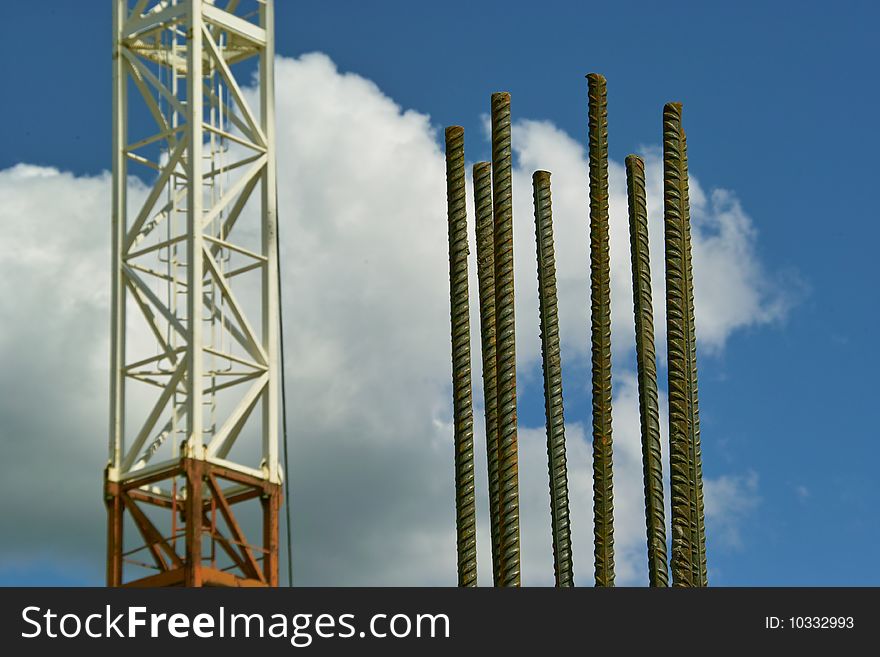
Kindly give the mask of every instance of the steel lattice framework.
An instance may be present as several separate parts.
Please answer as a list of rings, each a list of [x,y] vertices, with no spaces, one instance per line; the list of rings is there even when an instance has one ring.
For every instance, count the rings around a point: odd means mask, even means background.
[[[279,295],[277,273],[272,0],[114,0],[114,122],[110,453],[104,492],[108,510],[108,585],[278,585],[278,517],[282,479],[278,456],[279,363],[278,359]],[[242,88],[242,75],[254,76],[258,89]],[[261,510],[248,512],[248,501],[260,500]]]

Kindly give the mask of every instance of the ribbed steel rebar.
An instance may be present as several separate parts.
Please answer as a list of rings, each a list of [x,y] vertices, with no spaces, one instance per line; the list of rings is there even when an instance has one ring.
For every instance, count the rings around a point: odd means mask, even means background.
[[[499,534],[500,586],[520,586],[520,544],[518,466],[515,338],[513,229],[512,204],[510,93],[502,92],[492,94],[491,103],[495,283],[497,404],[499,441],[498,460],[500,533]]]
[[[653,323],[651,281],[644,162],[637,155],[629,155],[625,162],[626,166],[632,270],[641,435],[645,502],[649,582],[651,586],[664,587],[668,585],[668,579],[662,465],[656,364]]]
[[[590,231],[592,382],[593,465],[594,471],[594,536],[595,586],[614,586],[612,455],[611,321],[607,141],[607,106],[606,81],[602,75],[592,73],[588,75]]]
[[[465,188],[464,129],[454,125],[445,130],[446,147],[447,203],[449,244],[453,395],[454,399],[454,434],[458,586],[477,586],[476,538],[476,518],[474,482],[473,422],[468,291],[468,248]]]
[[[481,162],[474,165],[473,169],[476,227],[476,241],[478,272],[481,329],[482,367],[484,396],[490,520],[494,585],[498,587],[500,580],[499,540],[498,430],[496,371],[496,334],[493,219],[491,179],[491,163]]]
[[[689,207],[689,197],[687,143],[686,134],[682,127],[681,136],[682,187],[684,222],[684,250],[687,260],[686,272],[688,287],[688,304],[690,392],[690,408],[692,427],[689,449],[691,458],[690,468],[691,486],[691,516],[693,565],[695,581],[700,586],[708,586],[706,554],[704,508],[699,416],[694,294]]]
[[[563,402],[560,344],[552,215],[550,172],[537,170],[533,175],[533,192],[536,232],[540,328],[542,348],[548,459],[549,468],[551,525],[556,587],[570,587],[574,585],[572,560]]]
[[[664,192],[668,371],[669,393],[670,455],[672,510],[672,564],[673,584],[679,586],[704,586],[707,582],[703,574],[705,557],[703,518],[702,483],[698,465],[699,444],[693,290],[688,202],[688,187],[685,143],[681,123],[681,103],[667,103],[663,112]]]

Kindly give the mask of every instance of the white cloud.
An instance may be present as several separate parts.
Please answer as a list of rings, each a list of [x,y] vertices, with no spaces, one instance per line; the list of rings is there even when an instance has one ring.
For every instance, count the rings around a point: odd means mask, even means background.
[[[326,55],[312,54],[296,59],[279,58],[277,70],[278,149],[291,450],[296,579],[299,584],[449,584],[455,582],[454,527],[444,163],[435,128],[427,116],[400,108],[371,82],[356,75],[339,73]],[[56,541],[59,527],[78,537],[62,556],[83,559],[99,581],[103,557],[103,514],[99,490],[106,445],[109,240],[109,176],[77,177],[54,170],[21,165],[0,173],[0,217],[5,235],[0,247],[0,354],[5,366],[0,407],[4,460],[0,468],[0,513],[6,522],[26,523],[29,529],[1,551],[9,563]],[[514,171],[516,232],[518,353],[521,377],[535,377],[539,352],[530,173],[535,167],[552,170],[564,360],[567,366],[588,357],[588,216],[586,168],[582,146],[547,122],[520,121],[513,134],[521,165]],[[698,326],[702,348],[721,349],[732,330],[773,320],[783,311],[762,285],[751,222],[730,192],[704,194],[692,179]],[[615,372],[615,451],[618,583],[644,582],[644,525],[636,393],[631,373]],[[528,584],[551,584],[546,448],[542,427],[521,428],[524,581]],[[576,572],[580,584],[592,583],[591,452],[585,427],[573,421],[567,426]],[[611,163],[614,338],[625,356],[631,342],[631,296],[624,182],[621,165]],[[658,339],[663,335],[659,168],[655,155],[647,154]],[[485,510],[485,452],[480,409],[476,409],[481,581],[491,581]],[[706,483],[713,496],[712,518],[739,518],[745,510],[722,501],[736,477]],[[40,505],[23,506],[37,471],[46,474],[51,495]],[[473,351],[475,395],[480,396],[479,352]],[[585,386],[568,375],[566,387]]]
[[[760,497],[758,493],[759,477],[755,471],[750,470],[743,475],[724,475],[715,479],[707,479],[704,483],[705,510],[708,523],[712,523],[715,534],[707,538],[707,543],[711,541],[721,547],[729,549],[740,549],[744,544],[740,529],[740,524],[744,517],[760,504]]]
[[[0,358],[5,366],[0,382],[0,472],[0,516],[4,521],[3,561],[7,564],[55,551],[59,537],[65,536],[65,556],[80,562],[90,551],[100,573],[101,518],[100,473],[106,460],[107,390],[109,231],[109,176],[78,177],[49,168],[20,165],[0,172],[0,219],[4,236],[0,243]]]

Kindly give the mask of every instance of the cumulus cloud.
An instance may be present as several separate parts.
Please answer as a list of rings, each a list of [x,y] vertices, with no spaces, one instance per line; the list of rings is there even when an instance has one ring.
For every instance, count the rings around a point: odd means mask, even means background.
[[[0,172],[0,214],[5,238],[0,242],[0,357],[5,367],[0,382],[0,432],[3,455],[0,482],[0,515],[3,519],[2,561],[7,565],[43,556],[99,564],[91,569],[93,577],[100,572],[101,483],[99,475],[106,457],[109,266],[109,175],[78,177],[49,168],[20,165]],[[58,554],[57,537],[65,536],[65,554]]]
[[[712,522],[715,533],[714,540],[715,544],[728,549],[738,549],[743,547],[743,540],[740,530],[740,521],[760,503],[759,486],[759,476],[755,471],[750,470],[742,475],[725,475],[704,482],[705,507],[707,522]]]
[[[444,165],[436,128],[425,114],[403,109],[366,78],[338,71],[326,55],[310,54],[297,59],[279,58],[277,66],[278,152],[293,502],[294,565],[297,584],[447,585],[455,582],[453,482]],[[4,460],[0,468],[0,517],[25,529],[3,542],[0,553],[7,564],[23,564],[44,548],[46,558],[76,560],[89,580],[99,584],[103,565],[103,513],[100,500],[101,470],[106,459],[109,255],[109,176],[78,177],[52,169],[20,165],[0,173],[0,213],[5,237],[0,246],[0,354],[6,367],[0,406]],[[569,376],[588,356],[588,269],[586,165],[582,145],[548,122],[518,121],[513,132],[518,161],[514,174],[519,375],[537,380],[539,349],[530,175],[535,167],[552,170],[563,350],[569,387],[586,386]],[[698,331],[702,348],[718,350],[737,328],[773,321],[785,311],[779,297],[763,287],[752,223],[731,191],[704,193],[692,177]],[[615,371],[615,482],[618,582],[645,581],[644,528],[636,388],[631,372]],[[552,584],[544,427],[523,426],[520,434],[524,583]],[[592,584],[591,455],[588,420],[573,414],[567,429],[577,582]],[[611,162],[612,251],[615,353],[626,355],[633,340],[624,175],[620,164]],[[663,352],[660,169],[656,153],[646,152],[659,355]],[[728,490],[751,483],[733,476],[707,483],[708,514],[723,532],[733,532],[746,508],[733,504]],[[490,584],[482,417],[476,409],[481,583]],[[61,554],[53,545],[60,532],[74,537]],[[474,350],[474,387],[480,400],[479,352]],[[34,505],[33,492],[51,492]]]

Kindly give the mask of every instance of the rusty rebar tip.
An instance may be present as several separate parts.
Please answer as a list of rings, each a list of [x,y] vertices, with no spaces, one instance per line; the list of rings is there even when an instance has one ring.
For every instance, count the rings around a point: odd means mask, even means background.
[[[491,97],[492,103],[493,105],[497,103],[504,103],[509,104],[510,102],[511,96],[509,92],[503,91],[501,92],[494,92]]]
[[[628,166],[644,169],[644,161],[639,155],[635,154],[629,154],[625,159],[625,164]]]
[[[681,102],[676,101],[674,102],[669,102],[664,105],[664,113],[669,112],[673,112],[679,115],[682,113],[682,107],[683,107]]]
[[[482,173],[491,170],[491,162],[482,161],[474,164],[473,169],[474,172]]]
[[[606,84],[606,78],[602,74],[593,72],[595,73],[589,73],[585,75],[585,78],[591,81],[601,84]]]
[[[544,170],[536,170],[533,174],[533,181],[537,182],[538,181],[549,181],[551,176],[551,172]]]
[[[464,132],[464,128],[458,125],[454,125],[446,127],[445,132],[446,139],[448,140],[453,138],[462,136]]]

